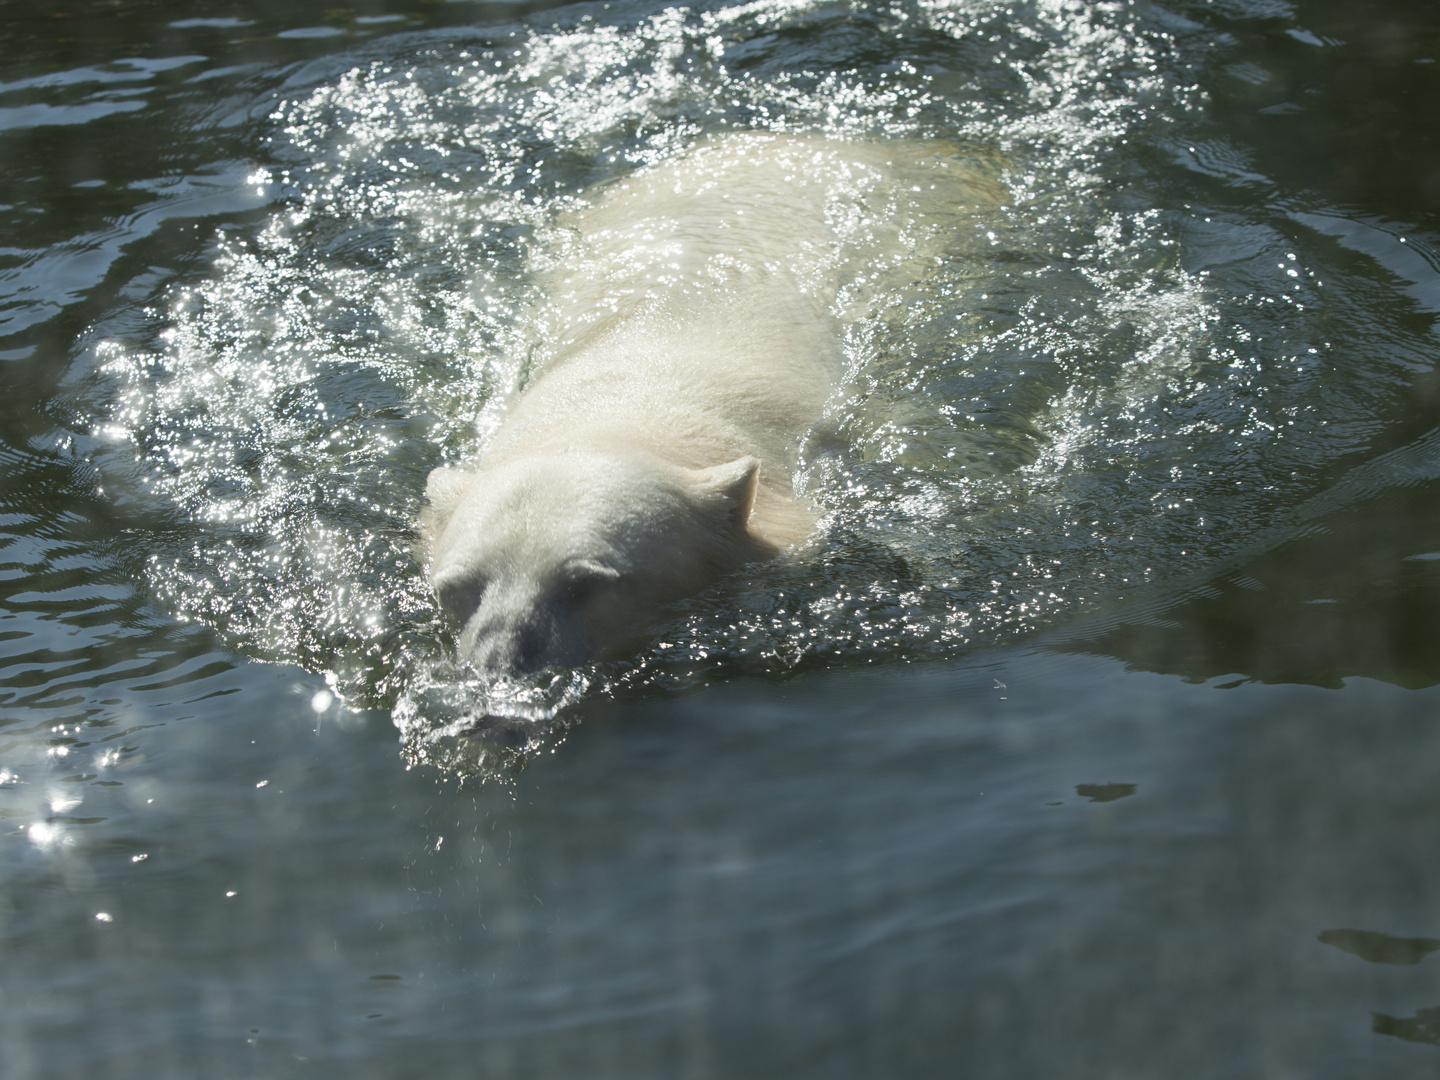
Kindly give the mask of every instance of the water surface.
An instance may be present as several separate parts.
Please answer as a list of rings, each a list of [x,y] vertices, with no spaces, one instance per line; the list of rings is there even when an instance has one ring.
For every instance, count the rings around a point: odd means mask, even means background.
[[[1435,355],[1437,166],[1427,119],[1439,84],[1435,26],[1398,5],[965,3],[507,6],[99,5],[8,19],[0,97],[0,576],[0,1034],[13,1075],[638,1076],[1430,1076],[1440,1040],[1431,847],[1440,573]],[[925,269],[841,289],[844,379],[803,450],[802,487],[824,515],[806,556],[747,569],[668,613],[638,653],[498,697],[457,665],[414,544],[426,473],[478,453],[542,339],[546,304],[536,273],[584,193],[733,129],[934,142],[1004,194],[989,214],[927,209]]]

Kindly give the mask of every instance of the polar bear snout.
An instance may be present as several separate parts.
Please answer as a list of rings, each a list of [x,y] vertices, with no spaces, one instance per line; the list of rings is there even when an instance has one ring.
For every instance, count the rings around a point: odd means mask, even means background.
[[[530,612],[526,618],[498,618],[478,613],[467,623],[458,642],[458,650],[480,674],[491,677],[516,677],[533,675],[547,668],[574,662],[572,658],[580,653],[573,641],[568,642],[555,619],[542,612]]]
[[[583,572],[565,572],[547,584],[530,581],[509,581],[488,585],[453,583],[437,588],[443,607],[460,628],[456,651],[485,677],[517,677],[534,675],[548,668],[572,665],[593,657],[599,647],[593,632],[599,608],[606,606],[612,575]],[[472,607],[446,607],[446,600],[461,605],[472,598],[477,598]]]

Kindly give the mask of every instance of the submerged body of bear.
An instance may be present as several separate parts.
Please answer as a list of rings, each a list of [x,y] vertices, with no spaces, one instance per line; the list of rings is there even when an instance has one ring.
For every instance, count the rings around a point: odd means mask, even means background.
[[[818,419],[837,372],[839,337],[832,309],[839,288],[904,253],[899,221],[922,187],[962,200],[974,181],[937,154],[909,144],[849,142],[818,137],[737,134],[704,142],[680,158],[646,169],[606,189],[564,223],[546,280],[545,353],[473,469],[438,468],[429,478],[431,579],[445,610],[460,623],[459,652],[487,675],[512,675],[599,658],[633,640],[650,610],[696,592],[743,562],[773,554],[804,539],[814,519],[791,489],[800,440]]]

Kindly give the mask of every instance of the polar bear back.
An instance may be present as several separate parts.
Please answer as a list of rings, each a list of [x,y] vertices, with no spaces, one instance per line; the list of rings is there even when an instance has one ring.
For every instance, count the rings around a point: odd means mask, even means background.
[[[770,317],[804,320],[816,309],[828,311],[841,284],[898,258],[914,273],[916,234],[906,234],[906,224],[940,206],[972,205],[992,199],[993,186],[956,162],[946,146],[904,141],[858,142],[818,136],[745,132],[709,138],[680,156],[605,186],[559,222],[560,240],[551,246],[543,276],[549,301],[547,336],[554,357],[578,345],[588,333],[619,317],[654,307],[673,307],[672,318],[723,304],[726,297],[748,305],[763,304]]]
[[[905,225],[940,205],[971,205],[991,199],[992,188],[955,162],[948,148],[923,143],[849,141],[814,135],[735,133],[703,140],[684,154],[605,186],[557,224],[558,238],[538,267],[547,298],[542,339],[525,386],[486,453],[489,458],[585,445],[632,446],[686,468],[702,469],[749,454],[763,461],[757,528],[764,532],[766,508],[777,511],[788,497],[800,441],[820,415],[838,372],[840,335],[833,309],[840,287],[903,262],[907,278],[926,257]]]
[[[436,468],[429,477],[432,579],[440,603],[462,628],[456,646],[480,671],[506,676],[617,653],[653,611],[702,589],[733,568],[793,547],[812,531],[813,513],[792,489],[801,441],[819,418],[840,368],[840,312],[892,273],[918,274],[927,256],[923,220],[938,204],[966,201],[964,173],[937,149],[904,142],[862,143],[821,137],[744,133],[703,140],[682,155],[600,189],[556,225],[556,241],[538,254],[535,268],[545,299],[537,314],[534,355],[504,417],[474,469]]]

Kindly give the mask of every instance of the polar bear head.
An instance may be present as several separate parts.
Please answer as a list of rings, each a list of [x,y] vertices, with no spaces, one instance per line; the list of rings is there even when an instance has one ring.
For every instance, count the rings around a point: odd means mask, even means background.
[[[485,675],[520,675],[609,656],[644,632],[646,615],[662,605],[698,591],[725,571],[769,551],[747,528],[756,493],[760,461],[750,456],[705,470],[689,470],[646,459],[579,451],[509,458],[474,472],[443,468],[432,471],[427,485],[432,582],[443,609],[460,627],[458,651]]]

